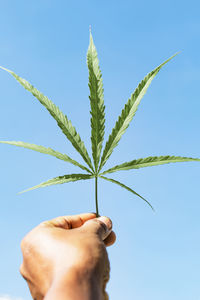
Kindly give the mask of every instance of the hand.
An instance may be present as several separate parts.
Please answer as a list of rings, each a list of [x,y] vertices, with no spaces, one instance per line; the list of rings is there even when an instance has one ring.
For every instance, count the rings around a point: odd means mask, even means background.
[[[115,235],[112,229],[112,221],[106,217],[102,217],[96,218],[96,215],[92,213],[80,214],[81,215],[59,217],[52,220],[43,222],[31,231],[22,241],[21,245],[23,256],[23,262],[20,268],[21,274],[27,281],[33,299],[39,300],[43,299],[88,300],[98,300],[109,299],[105,291],[106,284],[109,279],[109,263],[106,246],[112,245],[115,241]]]

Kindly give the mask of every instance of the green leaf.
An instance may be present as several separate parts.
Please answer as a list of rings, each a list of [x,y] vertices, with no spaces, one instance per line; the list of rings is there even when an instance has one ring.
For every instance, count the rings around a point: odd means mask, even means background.
[[[99,177],[106,180],[116,184],[127,190],[131,192],[142,199],[143,200],[153,209],[151,210],[154,210],[153,206],[144,198],[140,195],[134,191],[134,190],[120,182],[116,180],[109,178],[100,175]]]
[[[81,139],[75,128],[72,124],[70,120],[68,120],[67,116],[63,114],[61,110],[49,99],[40,92],[32,85],[29,82],[15,74],[14,72],[3,67],[0,67],[2,69],[8,72],[27,90],[33,94],[39,101],[49,112],[52,116],[57,122],[58,126],[60,127],[62,131],[75,148],[80,154],[84,160],[93,171],[93,168],[91,160],[85,147],[84,143]]]
[[[99,171],[100,171],[112,153],[114,149],[118,144],[118,143],[125,131],[128,127],[136,112],[139,104],[141,100],[145,94],[149,86],[153,79],[164,65],[168,62],[175,56],[178,54],[175,54],[151,72],[141,81],[129,100],[128,101],[125,105],[125,106],[120,115],[109,137],[104,149],[100,164]]]
[[[32,144],[24,142],[18,141],[0,141],[0,143],[12,145],[16,146],[21,147],[32,150],[42,153],[46,154],[51,155],[59,159],[64,161],[69,162],[74,165],[79,167],[84,170],[90,173],[92,172],[86,167],[74,160],[65,154],[63,154],[50,148],[47,148],[43,146]]]
[[[117,171],[124,170],[137,169],[145,167],[155,166],[164,164],[180,162],[199,161],[200,161],[200,159],[196,158],[183,157],[177,156],[156,156],[152,157],[142,158],[123,163],[119,165],[117,165],[103,172],[102,174],[112,173]]]
[[[49,180],[41,183],[37,185],[23,191],[19,193],[19,194],[32,190],[39,188],[45,187],[53,185],[68,183],[68,182],[72,182],[80,180],[85,180],[90,179],[94,177],[94,175],[82,174],[71,174],[69,175],[59,176]]]
[[[89,73],[89,81],[90,97],[89,95],[90,100],[91,112],[90,110],[91,116],[91,133],[92,153],[95,167],[95,171],[97,171],[101,153],[102,147],[102,143],[104,138],[105,120],[105,116],[104,109],[105,111],[104,100],[104,93],[102,77],[101,72],[99,66],[99,61],[97,56],[97,52],[93,40],[91,32],[90,35],[90,42],[87,54],[87,62]]]

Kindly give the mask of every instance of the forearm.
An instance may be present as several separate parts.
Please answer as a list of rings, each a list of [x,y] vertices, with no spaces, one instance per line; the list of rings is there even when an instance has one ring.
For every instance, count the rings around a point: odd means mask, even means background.
[[[102,283],[97,279],[95,275],[92,276],[85,273],[80,274],[80,273],[73,270],[66,276],[60,277],[56,279],[55,279],[45,297],[44,300],[53,300],[57,299],[62,300],[98,300],[104,300],[102,287]]]

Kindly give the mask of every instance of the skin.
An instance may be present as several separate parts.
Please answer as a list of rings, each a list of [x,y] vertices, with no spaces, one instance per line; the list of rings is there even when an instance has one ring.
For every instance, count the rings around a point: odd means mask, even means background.
[[[109,277],[110,267],[106,247],[112,245],[116,240],[115,234],[112,230],[112,223],[110,219],[106,217],[102,217],[96,218],[96,215],[92,213],[87,213],[78,215],[58,217],[52,220],[41,223],[25,236],[21,243],[21,247],[23,256],[23,262],[20,268],[20,272],[27,282],[33,299],[40,300],[51,300],[55,299],[64,300],[107,300],[108,296],[105,290]]]

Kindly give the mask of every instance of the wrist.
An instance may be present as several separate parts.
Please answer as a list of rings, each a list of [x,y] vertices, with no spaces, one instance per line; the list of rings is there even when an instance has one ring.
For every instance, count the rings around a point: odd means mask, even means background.
[[[103,293],[103,284],[101,278],[97,277],[98,272],[92,271],[86,268],[82,269],[73,267],[66,272],[61,272],[58,274],[56,274],[48,291],[44,299],[47,300],[52,300],[56,299],[63,300],[94,300],[92,299],[99,300],[104,300]]]

